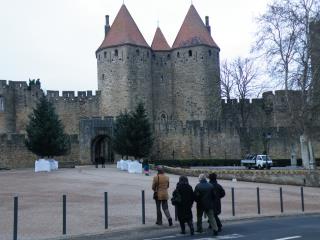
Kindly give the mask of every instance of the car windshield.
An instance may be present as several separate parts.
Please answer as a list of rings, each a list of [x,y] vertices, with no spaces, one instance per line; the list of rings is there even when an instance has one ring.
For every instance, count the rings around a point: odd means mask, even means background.
[[[271,159],[270,157],[266,155],[262,155],[261,157],[263,161],[266,161],[266,158],[269,162]]]

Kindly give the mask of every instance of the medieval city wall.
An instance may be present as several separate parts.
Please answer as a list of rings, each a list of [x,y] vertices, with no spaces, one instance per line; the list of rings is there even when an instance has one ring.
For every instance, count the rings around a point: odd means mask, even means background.
[[[99,116],[100,114],[100,96],[101,94],[99,90],[94,94],[90,91],[78,91],[76,96],[75,91],[62,91],[61,96],[58,91],[47,90],[47,97],[53,104],[56,110],[56,112],[61,120],[65,128],[65,132],[68,134],[79,134],[79,119],[84,117]]]
[[[242,159],[246,155],[242,151],[242,146],[241,139],[236,128],[226,127],[223,122],[215,121],[187,121],[184,123],[171,121],[167,122],[157,122],[155,125],[155,142],[152,156],[156,159],[228,159],[232,160],[237,159]],[[272,159],[290,159],[292,156],[292,146],[295,146],[295,156],[297,159],[301,158],[299,136],[292,136],[290,128],[280,127],[273,127],[268,129],[254,128],[250,128],[251,146],[251,153],[262,154],[266,148]],[[315,158],[320,158],[320,139],[313,142],[313,146]],[[266,130],[272,137],[267,141],[262,134],[262,130]],[[318,128],[314,131],[320,131]]]
[[[7,82],[3,80],[0,83],[0,95],[3,99],[4,105],[4,110],[0,114],[0,133],[25,133],[25,128],[26,124],[29,120],[28,117],[32,111],[36,104],[39,98],[43,95],[43,91],[41,90],[40,85],[35,84],[28,86],[27,82],[23,81],[11,81]]]
[[[153,155],[157,158],[164,159],[218,159],[234,159],[240,155],[239,140],[238,135],[233,131],[226,131],[219,121],[188,121],[184,122],[180,121],[169,121],[163,122],[164,121],[155,123],[155,143]]]
[[[0,113],[0,133],[5,133],[9,132],[13,133],[16,131],[15,104],[14,98],[15,96],[14,88],[10,87],[6,80],[0,80],[0,96],[1,100]]]
[[[35,160],[40,159],[27,149],[25,145],[25,134],[0,134],[0,168],[27,168],[34,167]],[[71,148],[69,154],[61,157],[55,157],[55,159],[59,161],[60,165],[71,162],[77,163],[79,160],[79,143],[77,135],[70,135]]]

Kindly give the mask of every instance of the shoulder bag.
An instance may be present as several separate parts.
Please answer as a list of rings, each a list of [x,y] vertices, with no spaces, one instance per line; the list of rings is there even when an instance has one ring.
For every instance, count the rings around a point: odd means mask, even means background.
[[[156,188],[153,194],[153,198],[154,200],[158,200],[158,195],[159,181],[159,174],[158,176],[158,180]]]

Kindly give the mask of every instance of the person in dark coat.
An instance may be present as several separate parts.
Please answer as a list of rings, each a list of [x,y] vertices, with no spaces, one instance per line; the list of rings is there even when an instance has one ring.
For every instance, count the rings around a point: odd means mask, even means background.
[[[223,188],[217,181],[217,176],[215,173],[211,173],[209,176],[209,182],[214,188],[215,193],[216,197],[214,203],[214,215],[218,228],[218,232],[221,232],[222,230],[222,225],[220,220],[218,216],[219,215],[221,214],[221,197],[222,199],[225,195],[225,192]]]
[[[185,234],[185,223],[187,223],[190,229],[190,234],[194,236],[193,218],[192,211],[192,207],[194,200],[194,193],[192,188],[189,184],[188,179],[186,176],[180,176],[179,181],[176,188],[173,193],[172,203],[176,206],[177,210],[177,214],[181,229],[181,234]]]
[[[199,182],[196,186],[194,192],[195,196],[195,200],[197,203],[197,232],[203,232],[202,223],[202,217],[205,212],[208,217],[209,222],[213,229],[213,234],[214,236],[218,235],[218,229],[215,218],[214,217],[214,202],[216,197],[215,194],[213,186],[209,183],[207,182],[206,177],[204,174],[200,174],[199,177]]]

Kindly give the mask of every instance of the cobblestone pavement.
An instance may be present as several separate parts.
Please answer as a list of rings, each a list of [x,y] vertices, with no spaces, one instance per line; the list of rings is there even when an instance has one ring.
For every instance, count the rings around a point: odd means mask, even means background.
[[[62,195],[67,194],[67,233],[72,235],[98,233],[104,232],[104,192],[108,191],[109,215],[109,231],[115,231],[127,228],[142,227],[141,208],[141,190],[145,190],[146,198],[146,227],[154,227],[156,212],[155,205],[152,198],[151,183],[154,172],[149,176],[138,174],[132,174],[116,169],[114,165],[96,169],[92,166],[84,166],[73,169],[62,169],[48,173],[36,173],[31,169],[0,171],[0,240],[12,239],[13,219],[13,196],[19,196],[19,214],[18,239],[25,240],[32,240],[58,237],[62,235]],[[260,187],[261,215],[280,215],[279,185],[225,181],[220,181],[226,191],[226,196],[222,201],[222,212],[221,219],[226,220],[257,216],[257,210],[256,187]],[[301,205],[300,188],[296,186],[283,186],[284,213],[301,213]],[[304,190],[305,212],[320,212],[320,207],[320,188],[306,188]],[[232,216],[231,197],[231,187],[235,188],[235,217]],[[170,193],[172,192],[179,176],[170,175]],[[190,182],[193,187],[198,183],[197,178],[189,178]],[[170,213],[174,216],[174,210],[170,204]]]

